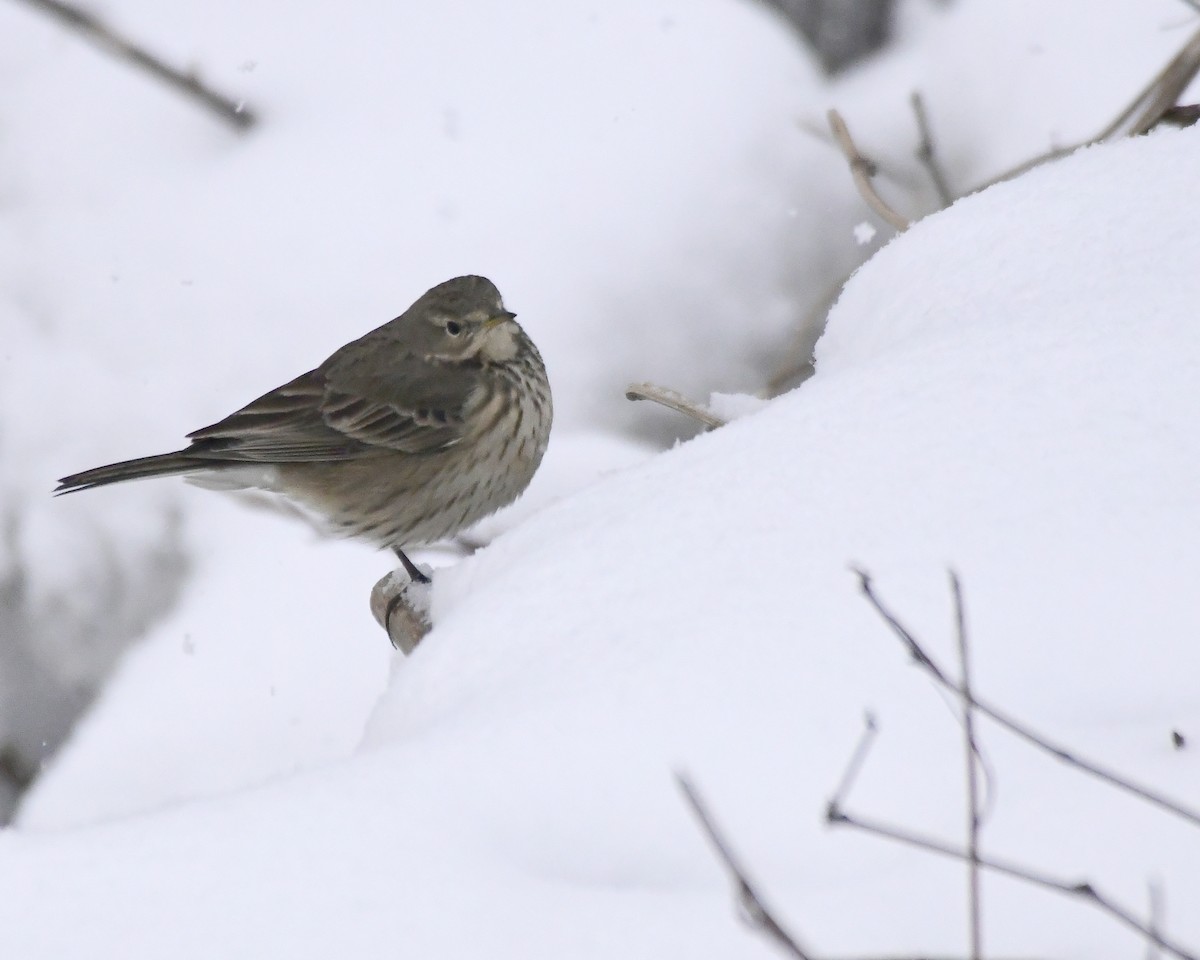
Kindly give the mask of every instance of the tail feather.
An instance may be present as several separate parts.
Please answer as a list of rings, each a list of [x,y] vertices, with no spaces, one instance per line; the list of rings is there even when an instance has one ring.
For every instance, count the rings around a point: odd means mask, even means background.
[[[62,478],[53,493],[57,495],[89,489],[123,481],[184,474],[192,472],[206,465],[211,466],[184,451],[134,459],[95,468]]]

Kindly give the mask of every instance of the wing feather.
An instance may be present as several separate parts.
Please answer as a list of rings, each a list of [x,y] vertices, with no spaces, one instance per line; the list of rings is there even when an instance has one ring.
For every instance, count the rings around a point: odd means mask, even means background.
[[[410,356],[384,363],[337,365],[337,354],[328,363],[266,394],[217,423],[190,433],[189,455],[217,460],[260,462],[302,462],[358,459],[392,451],[423,453],[443,449],[456,443],[463,435],[468,402],[478,379],[469,371],[450,365],[433,365],[421,358]]]

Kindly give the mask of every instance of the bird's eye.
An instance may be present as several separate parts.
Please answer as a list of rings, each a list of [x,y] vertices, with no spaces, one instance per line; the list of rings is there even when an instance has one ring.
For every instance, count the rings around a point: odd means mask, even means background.
[[[462,331],[462,325],[454,320],[448,320],[445,325],[445,329],[448,334],[452,336],[458,336]]]

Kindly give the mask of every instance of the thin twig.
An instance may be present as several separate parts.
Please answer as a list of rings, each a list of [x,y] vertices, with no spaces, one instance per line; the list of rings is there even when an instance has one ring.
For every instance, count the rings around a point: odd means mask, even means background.
[[[1164,111],[1159,121],[1159,125],[1167,125],[1182,129],[1195,125],[1200,119],[1200,104],[1182,104],[1169,107]]]
[[[1149,903],[1149,926],[1156,934],[1161,930],[1163,909],[1163,901],[1161,885],[1153,880],[1148,883]],[[1146,960],[1160,960],[1160,951],[1156,943],[1152,939],[1147,942]]]
[[[989,180],[975,188],[973,192],[1010,180],[1048,162],[1065,157],[1083,148],[1122,136],[1145,133],[1166,117],[1178,98],[1200,69],[1200,31],[1196,31],[1180,50],[1151,80],[1119,115],[1096,136],[1065,147],[1055,148],[1029,160]]]
[[[30,5],[77,31],[94,44],[148,72],[171,87],[202,104],[239,131],[247,130],[257,122],[257,116],[242,103],[218,93],[206,85],[196,76],[173,67],[132,41],[122,36],[94,15],[63,0],[24,0]]]
[[[864,716],[864,728],[847,764],[829,807],[840,806],[849,795],[866,760],[878,731],[878,724],[874,715],[868,711]]]
[[[853,568],[853,572],[860,578],[860,587],[878,613],[884,619],[906,647],[912,659],[932,674],[941,685],[950,688],[961,697],[961,692],[941,669],[925,652],[916,639],[881,602],[875,594],[873,588],[873,580],[870,574],[860,568]]]
[[[979,867],[1065,895],[1082,899],[1143,936],[1149,941],[1181,960],[1200,960],[1196,955],[1187,948],[1168,939],[1153,925],[1144,924],[1130,911],[1099,891],[1088,881],[1069,881],[1004,859],[979,856],[977,860]],[[880,837],[893,840],[928,852],[940,854],[965,863],[970,860],[969,854],[943,841],[883,822],[850,813],[846,808],[848,784],[853,784],[864,762],[874,735],[872,727],[868,727],[850,759],[837,789],[826,809],[826,821],[833,826],[849,826]]]
[[[786,952],[799,960],[812,960],[812,956],[802,949],[791,935],[785,931],[764,904],[729,848],[697,790],[684,774],[676,773],[675,778],[687,801],[721,860],[732,878],[736,892],[736,898],[744,917],[751,926],[763,933]]]
[[[909,225],[909,221],[897,212],[881,198],[875,189],[872,180],[877,170],[876,165],[861,153],[854,142],[842,117],[836,109],[830,109],[827,115],[828,122],[836,143],[847,161],[856,187],[866,203],[883,219],[898,231],[904,231]]]
[[[919,141],[916,153],[917,158],[926,169],[937,193],[941,209],[950,206],[954,200],[953,194],[949,188],[946,176],[936,156],[933,137],[923,98],[919,91],[913,91],[910,100],[919,133]]]
[[[967,776],[968,820],[967,854],[968,860],[968,894],[970,953],[972,960],[981,960],[982,952],[979,837],[980,813],[977,757],[980,753],[975,733],[975,705],[971,685],[969,647],[966,630],[964,605],[960,581],[956,573],[951,570],[950,579],[954,603],[957,643],[960,662],[965,759]]]
[[[799,356],[793,351],[783,366],[779,367],[767,382],[767,394],[771,397],[778,396],[786,383],[801,377],[806,380],[816,371],[811,346],[804,357]],[[823,329],[829,312],[849,278],[850,274],[845,274],[834,284],[827,288],[821,298],[811,306],[800,326],[800,330]],[[803,342],[803,338],[798,336],[797,340]]]
[[[1070,881],[1008,861],[991,857],[980,857],[979,864],[982,868],[1029,883],[1038,887],[1082,899],[1113,918],[1180,960],[1198,960],[1197,955],[1184,946],[1171,940],[1141,921],[1130,911],[1086,881]],[[964,862],[968,859],[966,852],[937,839],[848,813],[843,807],[831,804],[826,818],[830,824],[850,826],[871,834]]]
[[[1200,69],[1200,31],[1196,31],[1181,49],[1147,84],[1121,114],[1094,139],[1103,142],[1124,135],[1132,136],[1145,133],[1158,123],[1165,111],[1174,104]]]
[[[714,414],[701,404],[686,397],[675,390],[648,383],[641,383],[628,386],[625,395],[629,401],[649,400],[667,407],[693,419],[704,425],[708,429],[715,429],[725,425],[726,421]]]
[[[899,189],[909,191],[916,189],[919,180],[911,175],[909,171],[895,168],[885,160],[864,157],[873,169],[873,177],[886,182]],[[841,149],[832,135],[827,122],[823,125],[810,118],[804,118],[796,121],[797,129],[811,137],[823,146],[829,147],[841,153]]]
[[[1075,767],[1112,786],[1139,798],[1196,826],[1200,826],[1200,813],[1149,788],[1136,783],[1114,771],[1084,757],[1055,742],[1028,725],[986,701],[975,696],[973,700],[977,711],[1021,739],[1061,761]],[[908,650],[915,661],[946,689],[961,698],[964,694],[961,685],[950,679],[906,628],[897,619],[875,594],[870,575],[861,570],[854,570],[860,581],[860,587],[870,603]]]

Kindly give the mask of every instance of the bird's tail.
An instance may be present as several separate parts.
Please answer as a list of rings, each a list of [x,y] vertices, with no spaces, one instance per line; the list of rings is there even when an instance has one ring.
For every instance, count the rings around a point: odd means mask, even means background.
[[[184,450],[171,453],[129,460],[95,468],[62,478],[54,491],[55,495],[79,491],[123,481],[186,474],[206,465]]]

